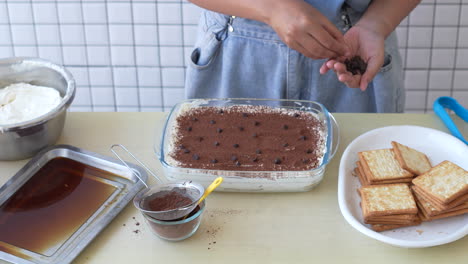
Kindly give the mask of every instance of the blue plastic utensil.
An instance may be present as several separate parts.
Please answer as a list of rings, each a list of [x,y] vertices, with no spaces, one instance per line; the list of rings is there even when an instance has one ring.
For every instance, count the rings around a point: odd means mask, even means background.
[[[434,112],[439,116],[447,128],[448,128],[452,135],[456,137],[468,145],[468,141],[465,139],[445,109],[446,108],[451,110],[462,119],[466,122],[468,122],[468,110],[458,103],[454,98],[450,97],[440,97],[434,101],[433,108]]]

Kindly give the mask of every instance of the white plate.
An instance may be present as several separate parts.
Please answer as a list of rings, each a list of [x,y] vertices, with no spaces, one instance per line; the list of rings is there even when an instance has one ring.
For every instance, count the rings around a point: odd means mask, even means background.
[[[468,214],[423,223],[417,226],[407,227],[381,232],[376,232],[371,229],[370,225],[364,224],[361,209],[359,204],[360,198],[356,190],[361,186],[357,177],[352,176],[352,172],[358,159],[358,152],[368,150],[387,148],[391,148],[391,141],[396,141],[425,153],[433,166],[445,160],[451,161],[468,171],[468,146],[456,138],[444,132],[428,128],[416,126],[390,126],[372,130],[361,135],[351,142],[343,153],[340,163],[338,187],[338,199],[341,212],[350,225],[362,233],[370,237],[395,246],[410,248],[417,248],[434,246],[449,243],[464,237],[468,234]]]

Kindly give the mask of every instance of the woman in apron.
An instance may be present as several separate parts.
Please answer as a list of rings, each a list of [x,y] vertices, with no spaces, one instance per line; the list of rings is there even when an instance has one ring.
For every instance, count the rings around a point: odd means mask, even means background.
[[[186,97],[191,98],[259,98],[309,100],[320,102],[331,112],[403,112],[405,99],[402,76],[402,62],[398,49],[395,28],[420,1],[416,0],[288,0],[259,0],[255,1],[243,0],[191,0],[196,4],[207,9],[202,13],[198,29],[198,39],[190,56],[186,79]],[[365,73],[354,75],[345,69],[344,59],[359,56],[368,64]]]

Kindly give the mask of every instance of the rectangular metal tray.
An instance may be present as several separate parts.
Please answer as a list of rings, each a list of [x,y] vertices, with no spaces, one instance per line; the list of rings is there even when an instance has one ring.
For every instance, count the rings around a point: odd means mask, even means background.
[[[7,182],[0,189],[0,205],[5,202],[40,169],[50,160],[61,157],[71,159],[90,166],[109,172],[110,176],[102,177],[99,180],[115,187],[114,191],[84,223],[70,236],[62,241],[62,243],[55,245],[47,250],[47,252],[37,253],[0,241],[0,259],[19,264],[24,264],[37,263],[42,264],[57,263],[66,264],[71,262],[107,225],[128,203],[144,185],[131,171],[116,159],[104,156],[75,147],[67,145],[58,145],[42,151],[34,157]],[[131,168],[146,182],[147,174],[145,170],[138,166],[128,163]]]

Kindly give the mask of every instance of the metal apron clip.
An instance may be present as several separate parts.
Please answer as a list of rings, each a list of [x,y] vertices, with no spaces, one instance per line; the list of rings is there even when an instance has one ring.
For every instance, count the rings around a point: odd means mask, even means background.
[[[227,24],[228,26],[228,30],[229,32],[233,32],[234,30],[233,25],[232,27],[233,22],[236,17],[237,16],[230,16]]]
[[[341,15],[340,17],[344,24],[344,27],[341,29],[346,32],[348,30],[352,27],[352,23],[350,17],[348,13],[348,8],[350,8],[350,6],[346,3],[345,2],[342,6],[341,11]]]
[[[234,16],[230,16],[226,24],[222,29],[217,32],[212,32],[216,35],[216,39],[219,41],[221,41],[227,38],[228,32],[233,32],[234,30],[233,26],[232,25],[233,22],[236,17]]]

